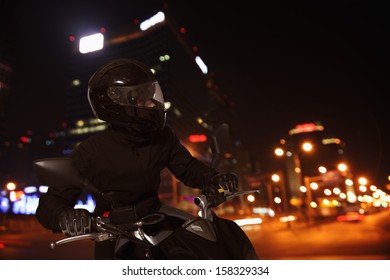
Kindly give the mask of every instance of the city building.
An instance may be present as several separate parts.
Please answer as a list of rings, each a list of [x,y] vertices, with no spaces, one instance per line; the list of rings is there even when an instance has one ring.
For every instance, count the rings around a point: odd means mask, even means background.
[[[327,216],[336,215],[340,206],[344,200],[350,200],[354,193],[354,189],[345,183],[347,179],[352,179],[350,169],[346,160],[345,153],[345,143],[336,137],[329,137],[325,132],[325,127],[319,122],[299,124],[290,130],[287,138],[281,140],[281,145],[275,153],[281,157],[281,168],[284,178],[285,187],[288,194],[290,210],[299,209],[311,209],[312,215],[323,216]]]

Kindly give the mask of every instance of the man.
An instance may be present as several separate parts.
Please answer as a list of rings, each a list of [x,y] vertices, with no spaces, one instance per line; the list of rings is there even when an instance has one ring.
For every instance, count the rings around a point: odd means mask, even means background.
[[[110,124],[106,130],[95,134],[78,145],[70,157],[78,171],[103,193],[107,199],[96,197],[96,207],[93,214],[83,209],[73,209],[82,190],[76,187],[65,190],[49,186],[48,192],[40,197],[36,217],[43,226],[56,232],[62,232],[69,237],[92,232],[91,218],[109,211],[114,213],[113,219],[122,224],[134,222],[144,216],[161,208],[158,192],[160,184],[160,171],[167,167],[175,177],[189,187],[198,188],[217,188],[221,186],[231,192],[237,189],[237,177],[231,173],[220,173],[193,157],[181,143],[176,135],[166,124],[166,112],[163,95],[158,82],[151,71],[144,63],[131,59],[118,59],[109,62],[98,69],[89,80],[88,89],[88,99],[92,110],[96,117]],[[115,243],[110,241],[95,242],[95,259],[113,259]]]

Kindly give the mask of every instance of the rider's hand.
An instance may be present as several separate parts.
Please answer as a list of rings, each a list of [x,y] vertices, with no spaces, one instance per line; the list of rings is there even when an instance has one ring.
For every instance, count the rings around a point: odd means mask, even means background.
[[[87,210],[83,209],[73,209],[67,210],[62,212],[59,216],[59,224],[63,233],[67,236],[75,236],[84,234],[91,233],[92,223],[92,219],[90,214]]]
[[[222,193],[229,194],[238,190],[238,179],[236,174],[232,173],[218,173],[211,177],[210,182],[211,183],[210,190],[211,193]]]

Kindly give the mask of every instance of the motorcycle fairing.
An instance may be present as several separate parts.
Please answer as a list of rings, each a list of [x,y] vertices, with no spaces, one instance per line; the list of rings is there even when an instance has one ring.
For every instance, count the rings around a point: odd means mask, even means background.
[[[215,229],[213,225],[209,220],[199,218],[194,220],[190,221],[183,225],[184,228],[188,231],[201,237],[214,242],[217,240],[217,237]]]

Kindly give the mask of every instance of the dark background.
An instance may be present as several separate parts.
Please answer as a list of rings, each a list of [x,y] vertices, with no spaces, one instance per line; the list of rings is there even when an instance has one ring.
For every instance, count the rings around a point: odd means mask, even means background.
[[[178,1],[165,1],[178,24],[185,27],[190,41],[197,45],[202,58],[213,72],[221,93],[226,94],[234,105],[234,118],[233,129],[243,142],[260,160],[260,166],[266,164],[280,138],[286,136],[289,130],[299,123],[315,121],[321,121],[327,134],[341,138],[346,144],[346,151],[352,167],[356,174],[366,175],[378,184],[386,182],[390,169],[389,132],[387,96],[389,92],[388,72],[389,62],[389,19],[385,3],[372,1],[239,1],[230,3],[225,1]],[[16,134],[31,128],[37,135],[59,127],[65,91],[66,61],[66,46],[68,36],[79,32],[104,26],[108,31],[132,25],[134,18],[145,19],[159,9],[164,1],[7,1],[2,0],[0,5],[1,19],[0,43],[14,63],[15,72],[14,91],[7,101],[8,125],[11,132]]]

